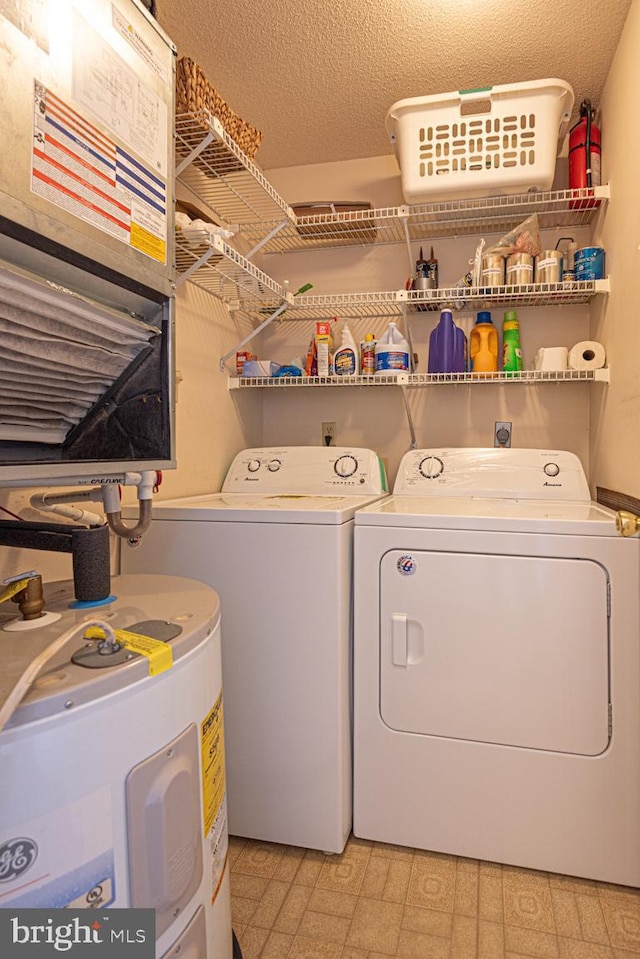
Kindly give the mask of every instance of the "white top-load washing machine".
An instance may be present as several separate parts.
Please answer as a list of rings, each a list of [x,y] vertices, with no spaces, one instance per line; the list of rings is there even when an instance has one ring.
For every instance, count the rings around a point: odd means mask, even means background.
[[[387,486],[380,458],[368,449],[311,447],[245,449],[232,463],[220,493],[155,503],[153,521],[139,549],[122,548],[123,571],[171,572],[196,578],[214,586],[221,599],[226,753],[230,834],[341,853],[352,826],[351,678],[353,517],[357,509],[384,495]]]
[[[45,584],[46,616],[18,626],[14,604],[0,606],[0,706],[4,705],[28,665],[68,632],[70,640],[47,661],[0,733],[0,906],[8,908],[54,908],[91,909],[97,921],[106,907],[156,909],[157,959],[232,959],[232,936],[225,793],[219,600],[214,591],[201,583],[173,576],[123,576],[111,579],[115,601],[103,606],[73,608],[73,583]],[[130,645],[101,644],[98,638],[84,639],[87,625],[97,620],[116,630],[115,637]]]
[[[356,514],[354,561],[354,833],[359,837],[635,886],[640,881],[640,541],[617,536],[614,513],[592,502],[581,465],[574,455],[560,451],[509,449],[422,449],[404,455],[392,496]]]

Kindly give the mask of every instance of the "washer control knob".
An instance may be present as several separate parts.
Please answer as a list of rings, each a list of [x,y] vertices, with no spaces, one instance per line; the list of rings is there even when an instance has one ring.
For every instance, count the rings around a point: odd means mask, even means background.
[[[560,468],[557,463],[551,462],[544,465],[544,472],[547,476],[554,477],[558,475],[560,471]]]
[[[267,467],[270,472],[277,472],[281,467],[281,461],[277,459],[274,459],[269,462]]]
[[[261,464],[259,460],[255,459],[251,459],[248,463],[247,467],[249,472],[255,473],[259,469]]]
[[[334,465],[334,470],[337,475],[343,478],[346,478],[354,475],[358,467],[358,462],[354,455],[344,455],[337,459]]]
[[[419,463],[419,471],[425,478],[430,479],[436,478],[442,474],[444,470],[444,463],[439,457],[431,456],[427,456]]]

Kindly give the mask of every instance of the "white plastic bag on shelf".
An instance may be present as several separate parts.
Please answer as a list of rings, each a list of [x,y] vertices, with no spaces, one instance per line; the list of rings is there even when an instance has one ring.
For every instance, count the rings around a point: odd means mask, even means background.
[[[198,245],[205,241],[210,241],[214,235],[220,236],[225,240],[229,239],[234,235],[232,231],[227,230],[215,224],[199,219],[193,219],[190,224],[182,227],[182,235],[188,243]]]

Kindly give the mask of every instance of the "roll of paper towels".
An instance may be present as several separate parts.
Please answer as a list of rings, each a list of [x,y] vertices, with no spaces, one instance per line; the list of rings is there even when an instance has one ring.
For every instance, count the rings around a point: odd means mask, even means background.
[[[605,350],[601,343],[594,341],[581,341],[574,346],[569,352],[568,361],[569,368],[575,370],[594,370],[603,368],[605,364]]]
[[[534,369],[542,371],[562,371],[567,369],[568,359],[568,351],[566,347],[547,347],[538,349],[534,363]]]

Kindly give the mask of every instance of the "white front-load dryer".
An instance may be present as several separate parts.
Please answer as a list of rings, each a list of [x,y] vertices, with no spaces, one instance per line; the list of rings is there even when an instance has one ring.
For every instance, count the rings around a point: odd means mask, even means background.
[[[578,458],[561,450],[413,450],[403,458],[392,496],[357,512],[354,551],[354,833],[359,837],[628,885],[640,885],[640,542],[617,536],[614,513],[593,503]]]
[[[28,665],[67,633],[70,639],[45,664],[0,733],[0,907],[39,909],[66,908],[91,910],[97,922],[110,907],[155,909],[156,959],[231,959],[233,953],[226,811],[219,599],[213,590],[201,583],[179,577],[127,575],[112,578],[113,602],[93,607],[74,603],[73,583],[44,584],[47,616],[20,630],[12,603],[0,607],[0,706],[6,701]],[[85,637],[85,626],[97,620],[116,630],[116,638],[130,644],[102,646],[98,637]]]
[[[381,497],[387,489],[382,461],[373,451],[357,448],[273,447],[245,450],[231,463],[222,492],[154,503],[153,521],[139,548],[123,546],[121,560],[123,571],[181,573],[211,584],[220,596],[222,613],[222,657],[225,697],[225,733],[229,826],[232,835],[338,853],[343,850],[352,825],[352,557],[354,512]]]

